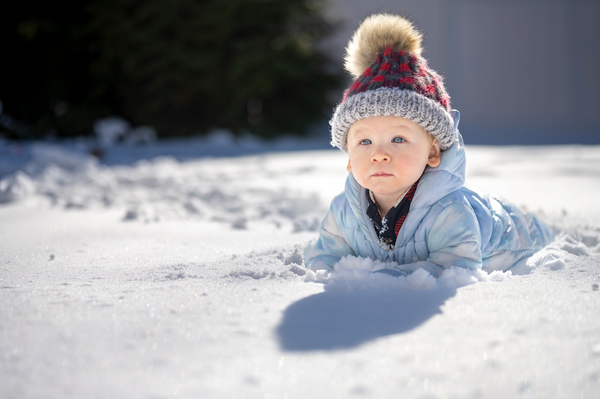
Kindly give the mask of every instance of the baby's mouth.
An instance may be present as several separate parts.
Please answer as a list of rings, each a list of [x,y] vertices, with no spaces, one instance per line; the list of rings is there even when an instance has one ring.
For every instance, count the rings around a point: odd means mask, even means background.
[[[392,176],[392,174],[384,172],[377,172],[372,175],[372,176],[377,177],[385,177]]]

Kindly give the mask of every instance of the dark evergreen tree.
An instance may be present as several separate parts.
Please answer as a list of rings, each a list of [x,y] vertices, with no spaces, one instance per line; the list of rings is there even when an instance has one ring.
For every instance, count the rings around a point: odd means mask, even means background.
[[[147,124],[155,126],[161,136],[194,134],[215,127],[229,128],[237,132],[247,130],[265,137],[271,137],[283,133],[303,133],[310,124],[326,117],[333,105],[327,103],[327,93],[338,86],[338,78],[328,70],[327,57],[315,48],[315,43],[330,32],[331,27],[323,18],[317,2],[306,0],[98,0],[77,3],[77,10],[35,1],[35,6],[23,7],[16,19],[4,17],[12,58],[8,73],[2,72],[2,87],[10,87],[0,92],[6,111],[39,131],[50,128],[69,135],[88,132],[94,118],[111,114],[121,115],[135,125]]]
[[[0,126],[8,134],[31,137],[37,137],[49,131],[53,131],[60,135],[73,135],[89,133],[91,120],[100,115],[112,112],[109,102],[104,99],[92,99],[89,94],[89,88],[93,85],[88,71],[92,62],[88,49],[91,37],[85,27],[91,20],[83,7],[72,7],[72,2],[59,1],[51,2],[23,0],[14,3],[0,14],[0,48],[2,52],[0,72],[0,99],[3,103],[3,112],[17,119],[23,125],[23,129],[8,129],[4,126]]]

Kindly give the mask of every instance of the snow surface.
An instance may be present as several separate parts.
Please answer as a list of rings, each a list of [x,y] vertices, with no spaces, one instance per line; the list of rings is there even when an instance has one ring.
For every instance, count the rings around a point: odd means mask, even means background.
[[[470,272],[451,267],[437,280],[420,271],[404,278],[369,272],[386,266],[368,259],[345,257],[332,273],[306,271],[302,264],[302,248],[317,237],[316,229],[332,197],[344,188],[346,157],[337,150],[290,151],[296,142],[262,144],[217,134],[208,140],[193,140],[141,147],[112,147],[102,164],[86,155],[86,143],[28,143],[20,146],[0,140],[0,398],[167,398],[598,398],[600,383],[600,146],[516,147],[467,147],[468,183],[499,193],[544,219],[557,233],[557,240],[529,260],[526,274]]]

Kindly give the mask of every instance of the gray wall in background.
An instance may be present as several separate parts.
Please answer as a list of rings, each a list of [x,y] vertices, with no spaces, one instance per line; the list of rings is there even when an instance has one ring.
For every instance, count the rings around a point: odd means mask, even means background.
[[[431,67],[444,76],[453,106],[461,112],[461,131],[467,144],[519,144],[600,143],[600,0],[370,0],[331,0],[330,16],[340,22],[340,28],[336,35],[324,43],[341,67],[345,45],[363,18],[373,13],[387,11],[400,12],[412,17],[419,29],[426,35],[424,55]]]

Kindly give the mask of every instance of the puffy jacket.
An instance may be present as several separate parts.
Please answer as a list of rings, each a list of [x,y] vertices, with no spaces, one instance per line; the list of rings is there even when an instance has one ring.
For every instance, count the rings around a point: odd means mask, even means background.
[[[398,234],[394,248],[390,251],[381,245],[372,223],[366,215],[368,203],[366,189],[358,184],[350,172],[347,179],[344,192],[333,199],[331,206],[320,227],[320,236],[317,242],[307,247],[304,254],[306,267],[313,270],[324,269],[333,270],[333,265],[346,255],[367,257],[385,262],[391,261],[399,264],[397,268],[403,273],[409,273],[422,267],[438,277],[444,269],[453,266],[487,271],[500,270],[504,271],[525,263],[528,258],[551,241],[552,235],[549,229],[532,215],[526,213],[506,200],[463,186],[465,174],[465,156],[462,138],[457,130],[457,137],[452,147],[442,153],[440,166],[433,168],[427,167],[419,182],[407,216]]]

